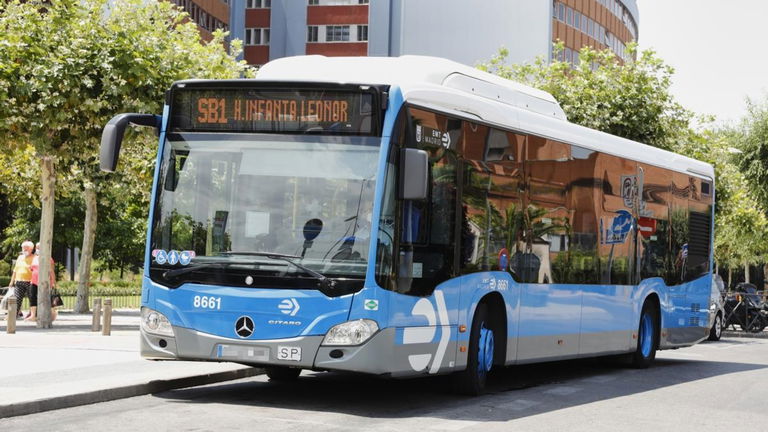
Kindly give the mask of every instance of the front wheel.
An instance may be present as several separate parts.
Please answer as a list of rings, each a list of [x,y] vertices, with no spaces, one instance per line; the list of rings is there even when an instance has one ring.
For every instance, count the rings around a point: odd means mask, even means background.
[[[486,304],[479,304],[473,319],[468,352],[467,367],[464,371],[460,372],[455,375],[456,390],[460,393],[475,396],[480,394],[484,391],[488,375],[493,365],[495,342],[495,336],[489,318]]]
[[[648,368],[655,358],[659,343],[658,337],[659,333],[658,328],[659,318],[658,320],[659,313],[657,307],[650,302],[646,302],[643,306],[640,318],[638,333],[638,340],[636,350],[631,356],[631,363],[634,368]]]
[[[271,381],[292,381],[297,379],[301,372],[301,368],[292,368],[281,366],[271,366],[265,368],[266,374]]]
[[[720,340],[722,332],[723,326],[723,322],[721,314],[718,312],[716,316],[708,338],[708,340],[712,341],[716,341]]]

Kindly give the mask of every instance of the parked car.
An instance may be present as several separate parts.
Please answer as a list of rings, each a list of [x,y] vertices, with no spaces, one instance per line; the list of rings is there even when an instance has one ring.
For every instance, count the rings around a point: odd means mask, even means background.
[[[726,292],[724,283],[721,277],[717,274],[714,275],[712,284],[709,311],[710,321],[710,331],[708,340],[713,341],[717,341],[721,339],[722,331],[725,327],[725,310]]]
[[[755,286],[749,283],[739,283],[733,291],[729,293],[726,299],[725,308],[726,326],[737,325],[744,331],[755,333],[762,331],[768,324],[768,306],[759,295]]]

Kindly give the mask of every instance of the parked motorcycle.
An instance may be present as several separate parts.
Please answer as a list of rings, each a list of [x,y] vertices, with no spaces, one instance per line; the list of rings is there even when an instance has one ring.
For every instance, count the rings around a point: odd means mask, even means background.
[[[729,292],[725,302],[726,326],[738,325],[742,331],[754,333],[760,332],[768,326],[768,304],[761,298],[755,286],[749,283],[739,283],[733,291]]]

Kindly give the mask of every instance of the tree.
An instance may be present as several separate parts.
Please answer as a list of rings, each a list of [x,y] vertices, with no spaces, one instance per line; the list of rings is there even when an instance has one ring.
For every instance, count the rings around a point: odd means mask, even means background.
[[[673,68],[667,65],[650,49],[640,53],[637,60],[629,60],[623,64],[618,61],[614,53],[608,49],[597,51],[585,46],[580,52],[578,66],[572,68],[570,63],[555,60],[549,63],[541,56],[532,63],[507,66],[508,50],[503,48],[489,61],[478,66],[482,70],[544,90],[553,95],[565,112],[570,122],[668,150],[674,147],[680,136],[688,130],[693,114],[675,101],[669,90]],[[636,45],[630,43],[627,47],[630,59],[637,54]],[[558,54],[563,48],[562,42],[554,46],[554,58],[558,58]]]
[[[760,201],[764,208],[768,208],[768,100],[761,103],[753,100],[747,100],[747,114],[743,119],[740,125],[733,132],[735,145],[741,152],[737,158],[738,165],[749,182],[751,190]]]
[[[0,108],[0,130],[14,147],[29,145],[34,148],[41,167],[42,211],[40,234],[41,248],[40,274],[47,274],[53,233],[54,195],[56,180],[56,162],[75,171],[82,186],[86,209],[77,310],[87,310],[87,291],[94,233],[96,229],[96,204],[99,185],[104,179],[97,169],[98,144],[102,127],[113,114],[126,111],[159,112],[164,90],[175,80],[186,78],[235,77],[248,71],[247,66],[225,50],[222,32],[215,32],[213,40],[207,44],[202,43],[194,23],[184,23],[186,15],[168,2],[85,0],[55,0],[46,3],[43,10],[38,2],[8,2],[0,12],[0,97],[4,102]],[[39,327],[50,327],[49,282],[41,277],[39,289]],[[240,46],[235,43],[231,45],[236,53]]]
[[[714,251],[715,259],[718,265],[724,265],[730,270],[744,266],[754,265],[764,261],[768,251],[768,219],[764,205],[756,196],[753,186],[739,166],[743,161],[734,146],[741,146],[742,137],[738,130],[726,129],[704,131],[700,133],[690,134],[688,139],[680,142],[675,151],[713,165],[716,179],[715,186],[716,208]],[[749,280],[747,269],[746,279]]]

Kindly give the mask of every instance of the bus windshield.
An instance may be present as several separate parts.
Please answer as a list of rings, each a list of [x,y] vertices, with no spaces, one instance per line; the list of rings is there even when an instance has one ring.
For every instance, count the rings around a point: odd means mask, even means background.
[[[155,205],[152,232],[152,253],[150,274],[153,280],[171,286],[177,286],[185,282],[266,287],[278,279],[316,278],[317,274],[333,278],[363,278],[366,270],[379,141],[376,137],[309,135],[235,134],[220,133],[176,133],[168,136],[163,156]]]

